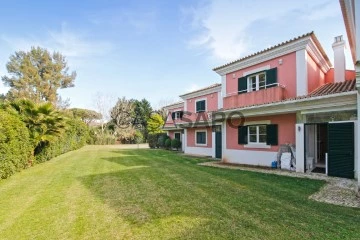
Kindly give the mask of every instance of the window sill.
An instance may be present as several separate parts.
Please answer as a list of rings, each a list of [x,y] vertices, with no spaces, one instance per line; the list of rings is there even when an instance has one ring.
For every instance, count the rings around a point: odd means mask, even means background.
[[[195,146],[204,147],[208,146],[206,145],[208,144],[200,144],[196,143]]]
[[[261,144],[261,143],[259,144],[255,143],[252,143],[244,145],[244,148],[256,148],[263,149],[267,149],[271,148],[271,145]]]

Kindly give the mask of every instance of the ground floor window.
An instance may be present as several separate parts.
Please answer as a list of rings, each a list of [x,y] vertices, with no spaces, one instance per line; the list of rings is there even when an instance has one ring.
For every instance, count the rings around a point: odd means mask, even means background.
[[[206,138],[207,134],[206,131],[196,131],[196,144],[201,145],[206,145]]]
[[[176,139],[180,141],[181,141],[181,133],[174,133],[174,139]]]
[[[248,129],[248,142],[251,143],[262,143],[266,144],[266,125],[259,125],[255,126],[249,126]]]

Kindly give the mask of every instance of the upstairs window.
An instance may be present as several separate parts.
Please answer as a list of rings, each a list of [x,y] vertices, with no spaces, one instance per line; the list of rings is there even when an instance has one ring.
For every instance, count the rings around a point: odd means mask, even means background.
[[[268,70],[242,77],[238,79],[238,93],[240,94],[249,92],[256,91],[272,87],[277,86],[277,68],[273,68]]]
[[[196,113],[203,112],[207,111],[206,110],[206,100],[199,100],[197,101],[196,102]]]
[[[182,119],[183,113],[183,111],[177,111],[172,113],[172,118],[173,120]]]

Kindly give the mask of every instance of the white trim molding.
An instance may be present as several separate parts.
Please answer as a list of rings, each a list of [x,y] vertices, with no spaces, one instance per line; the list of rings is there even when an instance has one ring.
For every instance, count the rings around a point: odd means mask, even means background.
[[[195,130],[195,146],[204,147],[206,147],[208,143],[207,138],[207,129],[203,130]],[[200,143],[197,143],[197,133],[199,132],[204,132],[205,134],[205,142],[204,144]]]
[[[313,51],[317,52],[317,56],[321,58],[321,63],[325,64],[324,68],[329,69],[331,67],[320,52],[320,51],[316,46],[312,39],[311,35],[300,39],[290,43],[280,46],[268,51],[259,54],[255,54],[254,56],[248,58],[241,61],[236,61],[233,63],[216,69],[215,72],[222,76],[233,72],[265,62],[297,51],[306,49],[309,44],[309,48]]]
[[[230,149],[226,149],[223,153],[223,159],[227,162],[237,164],[242,164],[259,166],[263,166],[270,167],[272,162],[277,160],[277,152],[268,151],[252,150],[240,150]]]
[[[266,125],[271,124],[271,121],[269,120],[262,120],[260,121],[246,121],[244,124],[244,126],[253,125]]]
[[[212,155],[212,148],[198,147],[186,147],[185,154],[190,154],[203,156],[207,156],[211,157]]]
[[[203,96],[206,95],[217,92],[221,92],[222,88],[222,86],[220,85],[218,86],[217,86],[210,88],[199,91],[198,91],[191,93],[180,95],[180,99],[181,98],[184,100],[190,99]]]

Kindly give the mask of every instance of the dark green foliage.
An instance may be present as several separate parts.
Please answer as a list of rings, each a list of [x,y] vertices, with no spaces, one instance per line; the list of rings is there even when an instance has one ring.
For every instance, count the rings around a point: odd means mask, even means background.
[[[150,134],[148,135],[148,139],[149,147],[151,148],[155,148],[164,147],[165,141],[167,136],[166,133],[157,133],[155,134]]]
[[[10,114],[0,109],[0,178],[6,178],[18,171],[25,168],[31,164],[32,160],[32,152],[33,150],[31,142],[30,143],[29,133],[24,123],[15,115]]]
[[[177,139],[172,139],[171,142],[171,147],[176,149],[177,151],[181,146],[181,142]]]
[[[169,138],[168,137],[165,141],[165,148],[168,149],[171,147],[171,139]]]
[[[72,119],[67,122],[67,126],[65,132],[59,137],[57,141],[52,142],[48,143],[44,143],[41,145],[41,149],[36,149],[35,156],[37,162],[44,162],[49,160],[52,158],[67,152],[78,149],[85,145],[89,140],[90,137],[89,130],[86,124],[79,119]]]

